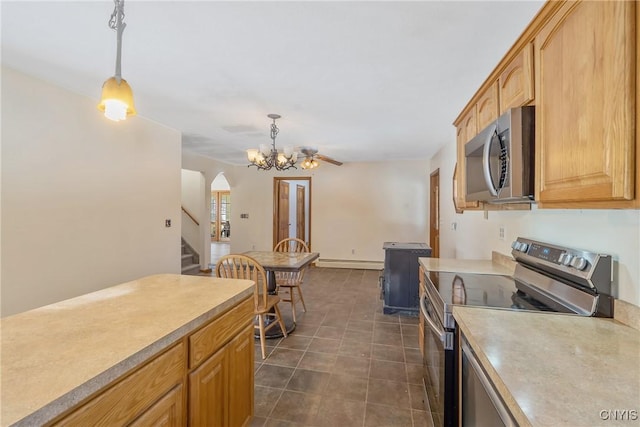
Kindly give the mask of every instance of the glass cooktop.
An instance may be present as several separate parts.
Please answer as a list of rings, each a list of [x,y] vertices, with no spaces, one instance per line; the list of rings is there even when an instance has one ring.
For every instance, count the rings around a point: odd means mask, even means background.
[[[452,305],[463,305],[521,310],[550,311],[554,310],[518,289],[515,280],[508,276],[463,273],[441,272],[428,272],[428,277],[438,292],[449,312]]]

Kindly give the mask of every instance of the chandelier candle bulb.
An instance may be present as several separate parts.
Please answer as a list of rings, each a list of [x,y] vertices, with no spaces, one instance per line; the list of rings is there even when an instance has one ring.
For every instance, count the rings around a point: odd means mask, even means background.
[[[256,159],[258,155],[258,150],[254,149],[248,149],[247,152],[247,157],[249,162],[254,162]]]

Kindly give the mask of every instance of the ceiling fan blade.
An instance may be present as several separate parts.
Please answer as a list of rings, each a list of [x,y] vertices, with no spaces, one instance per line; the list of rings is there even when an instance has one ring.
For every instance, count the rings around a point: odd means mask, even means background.
[[[340,166],[344,163],[320,154],[315,154],[315,156],[314,157],[320,160],[333,164],[337,166]]]

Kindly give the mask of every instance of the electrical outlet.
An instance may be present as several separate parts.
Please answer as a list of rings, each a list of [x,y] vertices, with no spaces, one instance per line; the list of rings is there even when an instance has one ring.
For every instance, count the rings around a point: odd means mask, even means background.
[[[506,230],[504,225],[500,225],[499,228],[499,240],[503,240],[504,242],[506,234]]]

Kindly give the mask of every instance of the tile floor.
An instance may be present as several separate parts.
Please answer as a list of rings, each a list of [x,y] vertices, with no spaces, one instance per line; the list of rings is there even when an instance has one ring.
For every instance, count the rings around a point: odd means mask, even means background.
[[[213,269],[218,261],[221,257],[230,253],[230,242],[219,242],[211,242],[211,256],[210,260],[209,267]]]
[[[334,426],[338,427],[367,426],[433,426],[424,411],[421,356],[419,352],[417,318],[383,314],[378,285],[379,271],[320,268],[311,268],[306,276],[303,291],[308,311],[304,314],[299,302],[297,329],[286,338],[269,340],[266,359],[262,361],[258,339],[256,340],[255,373],[255,415],[252,426]],[[290,316],[290,303],[280,303],[284,316]]]

